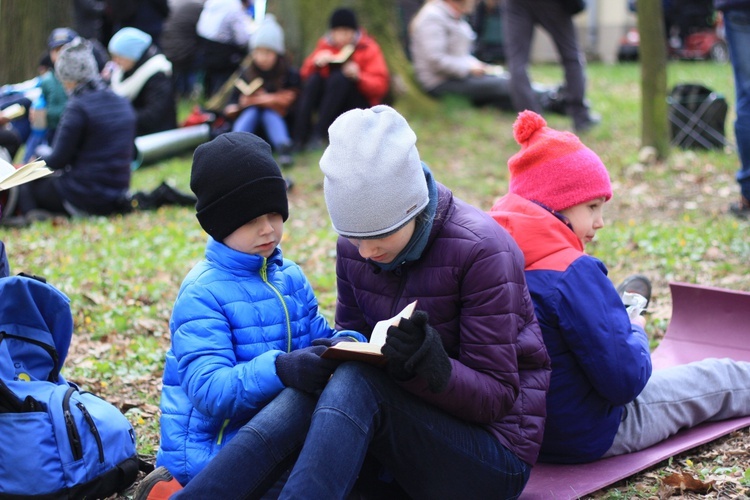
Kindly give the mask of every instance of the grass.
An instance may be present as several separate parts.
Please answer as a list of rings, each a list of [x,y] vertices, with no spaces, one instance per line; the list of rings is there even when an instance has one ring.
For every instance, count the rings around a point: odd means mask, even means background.
[[[44,276],[70,297],[75,323],[75,336],[64,374],[123,408],[138,432],[140,452],[150,455],[158,448],[158,406],[163,357],[169,346],[169,320],[172,303],[183,276],[202,257],[205,237],[190,208],[163,208],[157,211],[114,217],[41,222],[24,229],[0,228],[0,237],[6,244],[14,273],[23,271]],[[647,330],[656,344],[664,332],[672,311],[668,282],[679,281],[750,291],[748,222],[740,222],[726,213],[727,204],[738,195],[733,176],[738,164],[735,151],[674,151],[665,163],[639,164],[640,135],[639,66],[591,64],[588,69],[588,96],[595,110],[603,114],[603,123],[584,137],[584,142],[601,156],[610,171],[616,193],[605,214],[608,225],[588,250],[607,264],[615,283],[634,271],[648,275],[655,283]],[[439,181],[453,189],[455,195],[487,210],[508,188],[507,159],[519,149],[510,132],[515,114],[491,109],[475,109],[458,99],[444,101],[435,112],[414,113],[407,117],[417,134],[421,158],[430,166]],[[323,313],[332,318],[335,301],[335,238],[325,208],[317,153],[298,155],[295,167],[286,173],[297,183],[290,197],[290,218],[285,226],[284,255],[301,264],[318,295]],[[668,69],[669,87],[679,82],[699,82],[724,95],[731,106],[726,128],[731,141],[734,99],[731,67],[707,62],[671,62]],[[165,179],[182,189],[189,189],[190,154],[135,171],[132,189],[152,189]],[[557,65],[545,65],[532,68],[533,80],[558,84],[563,76]],[[550,127],[570,129],[570,121],[561,116],[549,116]],[[624,485],[602,494],[621,499],[631,486]]]

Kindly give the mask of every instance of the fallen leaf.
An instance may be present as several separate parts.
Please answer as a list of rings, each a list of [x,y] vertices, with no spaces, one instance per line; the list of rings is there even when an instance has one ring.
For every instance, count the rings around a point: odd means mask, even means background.
[[[673,473],[663,479],[663,483],[678,489],[683,492],[687,491],[705,494],[711,490],[715,483],[714,481],[703,482],[686,473]]]

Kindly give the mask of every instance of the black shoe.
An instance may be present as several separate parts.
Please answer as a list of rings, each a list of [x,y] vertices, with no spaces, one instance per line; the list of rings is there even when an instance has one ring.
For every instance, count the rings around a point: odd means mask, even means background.
[[[279,165],[282,169],[291,167],[294,162],[292,154],[292,146],[288,144],[279,147],[278,160]]]
[[[625,278],[616,288],[619,295],[622,296],[625,292],[638,294],[646,298],[647,301],[644,309],[647,308],[651,298],[652,289],[652,285],[650,281],[645,275],[635,274]]]
[[[741,195],[739,201],[731,203],[729,207],[729,211],[736,217],[744,220],[750,218],[750,201]]]
[[[284,177],[284,178],[286,185],[286,190],[287,192],[291,191],[294,186],[295,183],[294,182],[290,177]]]
[[[197,202],[197,198],[191,194],[182,192],[171,186],[165,182],[162,182],[154,192],[159,200],[163,200],[164,204],[183,206],[194,206]]]
[[[577,133],[584,133],[590,130],[601,123],[601,116],[595,113],[589,113],[583,118],[578,120],[574,120],[574,128]]]
[[[324,149],[325,145],[324,140],[319,136],[315,135],[310,138],[305,147],[305,151],[312,151],[310,152],[318,151]]]

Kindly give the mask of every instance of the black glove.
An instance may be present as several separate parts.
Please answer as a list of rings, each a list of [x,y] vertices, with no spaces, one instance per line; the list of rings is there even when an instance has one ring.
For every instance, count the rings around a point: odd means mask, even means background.
[[[416,311],[410,319],[402,318],[398,326],[390,326],[387,332],[386,342],[381,351],[387,359],[386,370],[394,379],[402,381],[408,380],[417,375],[427,380],[430,391],[437,393],[442,391],[446,388],[453,368],[437,331],[428,324],[428,314],[423,311]]]
[[[324,346],[311,346],[278,355],[275,362],[277,375],[285,386],[299,389],[306,392],[312,393],[323,389],[339,362],[334,360],[324,359],[319,356],[328,348]]]
[[[326,338],[318,338],[313,340],[312,343],[313,346],[320,346],[331,347],[341,342],[356,342],[357,340],[352,337],[346,336],[338,336],[340,337]]]

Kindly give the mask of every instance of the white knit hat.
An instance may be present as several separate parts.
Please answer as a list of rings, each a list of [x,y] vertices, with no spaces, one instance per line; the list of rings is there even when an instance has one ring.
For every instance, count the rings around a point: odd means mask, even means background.
[[[404,118],[391,107],[380,105],[367,109],[354,109],[339,116],[329,128],[329,144],[320,161],[320,167],[324,174],[324,192],[327,206],[334,230],[344,237],[363,239],[384,237],[403,226],[422,211],[429,202],[427,183],[416,146],[416,136]]]
[[[281,27],[277,22],[273,14],[266,14],[260,25],[251,38],[251,45],[253,49],[261,47],[269,49],[280,55],[285,54],[284,33]]]

